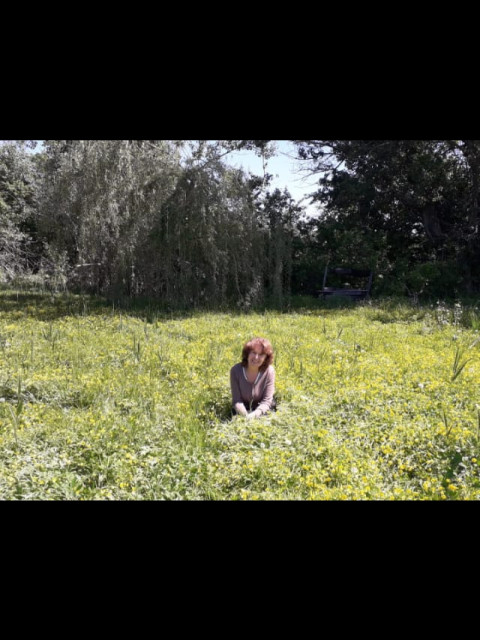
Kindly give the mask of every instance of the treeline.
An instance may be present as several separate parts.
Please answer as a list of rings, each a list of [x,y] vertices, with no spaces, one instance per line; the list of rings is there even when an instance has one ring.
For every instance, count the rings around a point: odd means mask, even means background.
[[[237,305],[247,307],[264,302],[267,297],[279,305],[290,291],[293,231],[300,210],[287,192],[268,191],[263,177],[253,177],[228,166],[222,159],[230,143],[199,141],[128,140],[106,141],[54,141],[46,140],[40,153],[32,154],[24,143],[8,143],[1,147],[0,191],[3,209],[1,239],[4,259],[0,265],[4,281],[29,272],[44,280],[73,289],[115,296],[152,296],[172,307]]]
[[[378,294],[452,298],[456,296],[477,294],[480,290],[480,238],[479,234],[480,140],[373,140],[312,141],[297,141],[298,152],[313,172],[319,175],[319,186],[313,197],[321,205],[323,212],[320,219],[308,222],[302,229],[303,246],[300,260],[296,267],[305,287],[312,291],[316,284],[315,265],[329,263],[371,267],[375,272],[374,291]]]
[[[117,296],[149,296],[173,307],[237,305],[242,308],[268,303],[278,306],[288,304],[291,294],[318,294],[325,264],[375,269],[374,294],[447,297],[480,291],[479,197],[480,181],[480,141],[339,141],[319,140],[291,141],[305,170],[318,177],[318,186],[311,199],[318,204],[318,216],[308,218],[287,191],[271,190],[269,175],[253,176],[227,165],[225,159],[232,149],[251,148],[267,160],[272,151],[272,141],[183,141],[139,140],[93,141],[46,140],[39,153],[32,153],[33,141],[9,141],[0,145],[0,281],[11,282],[20,277],[50,283],[52,287]]]

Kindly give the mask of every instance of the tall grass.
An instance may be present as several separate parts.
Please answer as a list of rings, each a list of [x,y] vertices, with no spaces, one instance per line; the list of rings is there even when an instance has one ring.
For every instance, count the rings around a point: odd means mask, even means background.
[[[289,311],[258,310],[254,312],[173,312],[156,307],[152,302],[128,308],[98,298],[60,294],[37,294],[25,292],[2,292],[0,300],[0,499],[106,500],[117,499],[281,500],[326,499],[343,500],[397,499],[426,500],[476,499],[480,498],[479,452],[480,407],[478,403],[479,356],[478,311],[465,305],[412,305],[392,300],[339,306],[317,303],[308,307],[304,299]],[[230,414],[229,368],[239,360],[243,342],[256,334],[270,338],[276,351],[278,412],[250,422]]]

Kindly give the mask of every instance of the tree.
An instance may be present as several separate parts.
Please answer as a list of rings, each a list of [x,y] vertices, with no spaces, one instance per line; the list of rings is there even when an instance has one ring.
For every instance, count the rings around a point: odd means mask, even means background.
[[[289,299],[291,293],[291,288],[293,257],[293,246],[295,233],[302,210],[294,201],[286,188],[282,191],[276,188],[273,192],[267,191],[260,201],[260,219],[265,230],[265,279],[267,291],[276,306],[283,307],[285,295]]]
[[[10,279],[25,270],[34,263],[37,253],[32,236],[35,232],[36,226],[35,215],[36,211],[37,183],[37,175],[35,165],[27,151],[25,141],[2,141],[0,148],[0,276],[6,279]]]
[[[220,144],[201,141],[45,141],[44,180],[40,205],[40,225],[51,251],[68,262],[71,282],[84,289],[133,295],[155,295],[171,306],[220,305],[235,302],[246,308],[261,301],[270,258],[266,255],[265,230],[258,222],[262,216],[260,197],[270,177],[247,176],[243,171],[227,167],[222,160],[225,149]],[[276,263],[280,276],[276,277],[275,291],[278,296],[291,269],[286,257],[288,249],[282,248]],[[288,242],[275,228],[276,238],[286,247]],[[274,229],[273,221],[268,230]]]
[[[40,205],[41,227],[49,244],[59,254],[66,255],[78,286],[104,291],[114,288],[131,291],[137,287],[135,256],[147,237],[153,220],[174,189],[180,168],[178,146],[174,141],[119,141],[46,141],[45,181]]]
[[[377,244],[381,249],[381,254],[370,253],[370,266],[375,266],[391,276],[395,282],[406,279],[408,272],[418,265],[433,262],[444,266],[443,271],[454,269],[457,275],[455,286],[471,289],[480,287],[480,271],[478,261],[478,201],[480,156],[478,141],[345,140],[341,141],[297,141],[299,156],[309,163],[311,171],[321,174],[319,189],[312,197],[323,204],[324,214],[317,224],[320,235],[326,226],[337,226],[337,245],[345,250],[350,241],[352,247],[344,253],[349,261],[359,252],[352,239],[359,238],[367,253]],[[443,275],[440,268],[438,280],[441,287]],[[375,237],[381,237],[380,245],[372,241]],[[452,292],[451,281],[447,289]]]

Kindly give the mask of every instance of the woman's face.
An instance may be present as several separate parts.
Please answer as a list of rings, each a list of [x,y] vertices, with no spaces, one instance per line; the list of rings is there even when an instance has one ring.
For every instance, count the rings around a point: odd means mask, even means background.
[[[264,363],[266,356],[263,352],[263,348],[259,345],[253,348],[250,352],[248,356],[248,362],[249,366],[254,367],[260,367]]]

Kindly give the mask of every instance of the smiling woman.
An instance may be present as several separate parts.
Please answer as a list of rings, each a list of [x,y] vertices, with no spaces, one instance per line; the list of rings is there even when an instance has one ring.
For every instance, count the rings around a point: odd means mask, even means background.
[[[274,357],[272,345],[267,339],[258,337],[252,339],[243,346],[242,355],[242,362],[233,366],[230,372],[230,379],[232,395],[232,404],[233,412],[244,416],[249,419],[258,417],[275,408],[274,394],[275,390],[275,371],[272,365]]]

